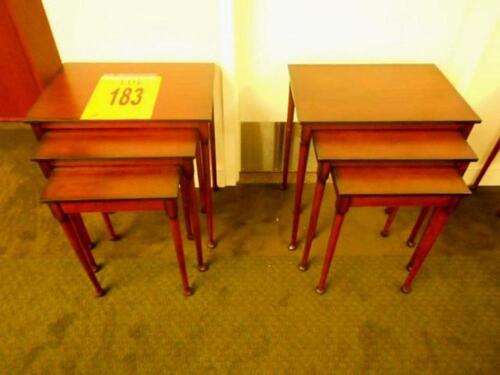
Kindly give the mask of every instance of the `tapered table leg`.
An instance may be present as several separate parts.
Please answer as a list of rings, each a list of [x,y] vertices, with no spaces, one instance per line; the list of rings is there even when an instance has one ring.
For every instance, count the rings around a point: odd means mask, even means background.
[[[212,114],[212,120],[210,124],[209,123],[210,137],[210,145],[211,167],[212,177],[213,189],[214,191],[218,191],[219,189],[217,181],[217,172],[216,153],[216,149],[215,128],[215,124],[214,119]]]
[[[101,213],[104,221],[111,241],[116,241],[120,238],[116,234],[110,218],[109,215],[109,213],[103,213],[105,212]]]
[[[302,127],[300,147],[298,168],[297,173],[295,197],[294,204],[292,229],[291,240],[288,249],[291,250],[295,250],[297,245],[297,235],[299,224],[301,209],[302,196],[305,179],[305,176],[311,136],[311,130],[306,127]]]
[[[326,252],[321,275],[319,283],[315,290],[319,294],[323,294],[325,291],[325,286],[333,258],[340,232],[344,219],[346,213],[349,208],[349,199],[338,198],[335,215]]]
[[[419,232],[421,227],[425,220],[430,210],[430,207],[423,207],[421,210],[416,222],[415,223],[409,236],[406,243],[408,247],[414,247],[416,238]]]
[[[307,265],[311,247],[313,239],[315,235],[320,209],[325,187],[325,184],[328,178],[330,171],[330,164],[326,162],[319,162],[318,164],[317,181],[311,210],[309,226],[307,234],[306,241],[302,258],[301,262],[299,266],[299,270],[304,271],[307,269]]]
[[[412,284],[413,281],[420,269],[425,259],[431,250],[439,235],[442,231],[448,219],[450,213],[447,207],[437,207],[434,211],[419,243],[410,262],[407,267],[410,272],[400,290],[404,293],[410,293]]]
[[[185,261],[184,253],[181,234],[178,218],[178,213],[177,204],[175,200],[166,200],[165,203],[165,210],[169,219],[171,227],[175,249],[184,292],[185,295],[190,296],[193,292],[189,284]]]
[[[183,172],[180,177],[180,187],[182,198],[183,209],[186,229],[188,239],[191,240],[193,239],[193,232],[191,222],[191,211],[190,213],[191,202],[190,188],[187,181],[187,176],[184,175]]]
[[[70,214],[72,215],[67,215],[73,226],[73,228],[78,237],[79,242],[81,248],[87,259],[87,260],[94,272],[98,272],[100,270],[100,266],[97,265],[91,250],[87,247],[88,245],[83,239],[79,232],[82,228],[79,227],[79,220],[81,220],[81,214]],[[85,227],[82,229],[86,231]],[[82,224],[83,226],[83,221]]]
[[[284,150],[283,165],[282,188],[284,190],[286,190],[288,185],[288,179],[289,163],[291,151],[291,147],[293,132],[294,103],[292,92],[290,86],[289,93],[288,106],[287,121],[285,131]]]
[[[204,263],[203,256],[203,252],[201,236],[201,231],[199,218],[198,213],[198,209],[196,193],[194,183],[192,169],[191,174],[186,176],[186,185],[187,191],[190,196],[189,203],[190,201],[190,211],[192,227],[194,236],[196,249],[198,266],[198,270],[201,272],[208,270],[208,265]]]
[[[88,277],[95,289],[97,296],[100,297],[104,295],[105,293],[95,275],[88,258],[80,244],[79,238],[77,233],[68,215],[64,214],[61,209],[57,204],[49,204],[52,212],[61,225],[68,240],[71,246],[84,269]]]
[[[216,248],[216,243],[214,235],[214,213],[212,193],[210,177],[209,154],[208,146],[208,142],[204,142],[202,145],[202,157],[204,165],[205,181],[205,195],[207,220],[208,238],[208,248]]]
[[[206,213],[206,201],[205,196],[206,198],[205,189],[206,181],[204,168],[202,148],[202,143],[197,141],[196,154],[196,163],[198,179],[200,195],[201,209],[201,213]]]
[[[382,237],[388,237],[389,235],[391,226],[397,214],[399,208],[397,207],[391,207],[385,224],[383,229],[380,234],[381,234]]]
[[[82,241],[84,247],[89,250],[93,249],[95,245],[92,241],[85,226],[83,219],[80,215],[75,215],[75,223],[77,228],[76,229]]]

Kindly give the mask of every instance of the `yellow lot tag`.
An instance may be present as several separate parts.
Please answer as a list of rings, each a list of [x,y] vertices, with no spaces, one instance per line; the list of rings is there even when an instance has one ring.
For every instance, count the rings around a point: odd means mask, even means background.
[[[81,116],[82,120],[103,120],[126,119],[150,119],[152,116],[160,86],[162,77],[154,74],[106,74],[101,77],[94,90]]]

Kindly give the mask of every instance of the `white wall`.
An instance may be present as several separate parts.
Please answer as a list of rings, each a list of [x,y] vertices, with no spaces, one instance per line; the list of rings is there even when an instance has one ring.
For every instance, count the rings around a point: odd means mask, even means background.
[[[221,66],[224,79],[219,82],[216,121],[218,145],[219,178],[229,184],[237,182],[240,160],[240,121],[285,121],[288,81],[286,64],[296,62],[363,62],[432,62],[437,64],[476,110],[483,119],[471,135],[471,144],[482,159],[500,132],[499,104],[500,70],[500,0],[219,0],[105,0],[43,0],[63,61],[215,61]],[[500,185],[500,159],[492,167],[483,183]],[[469,179],[477,172],[479,165],[472,165],[467,175]]]
[[[62,58],[66,61],[159,61],[164,60],[187,61],[213,61],[218,59],[220,54],[219,19],[219,0],[206,0],[202,1],[190,0],[179,1],[149,0],[130,1],[124,0],[43,0]]]
[[[63,62],[102,61],[183,61],[216,62],[221,69],[224,82],[218,76],[216,80],[216,104],[215,113],[218,156],[218,176],[222,186],[236,183],[240,164],[239,152],[239,148],[235,150],[233,139],[239,144],[239,127],[237,109],[235,102],[236,92],[232,91],[234,76],[234,55],[231,41],[233,21],[231,1],[222,0],[81,0],[42,0]],[[222,112],[223,101],[226,106]],[[232,142],[223,142],[227,138]]]

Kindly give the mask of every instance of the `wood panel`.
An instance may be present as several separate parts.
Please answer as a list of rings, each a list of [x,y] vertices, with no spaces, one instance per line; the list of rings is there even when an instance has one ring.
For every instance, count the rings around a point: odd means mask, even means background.
[[[439,130],[423,131],[411,130],[407,131],[401,130],[380,130],[376,131],[368,130],[358,131],[354,130],[317,131],[313,133],[313,142],[318,160],[352,161],[363,160],[391,160],[412,161],[433,160],[476,161],[477,157],[460,132],[452,130],[448,131]]]
[[[48,22],[40,0],[0,0],[0,121],[22,121],[42,90],[43,86],[49,82],[60,68],[61,64]]]
[[[32,160],[46,160],[111,159],[150,159],[173,158],[194,158],[196,153],[197,134],[194,130],[186,129],[173,130],[161,129],[134,129],[106,130],[91,129],[87,130],[58,130],[47,132],[40,141],[39,147]]]
[[[422,167],[410,166],[404,167],[381,167],[377,168],[369,167],[336,167],[332,173],[337,191],[341,195],[413,195],[470,194],[470,191],[455,168],[449,167]]]
[[[28,58],[32,67],[35,77],[41,88],[45,87],[54,77],[61,68],[62,65],[58,50],[41,0],[5,0],[12,16],[14,20]]]
[[[177,169],[165,167],[149,167],[140,166],[123,168],[109,167],[62,168],[54,170],[46,185],[41,197],[43,202],[60,201],[120,200],[137,199],[164,199],[177,197],[179,178]]]
[[[30,107],[40,93],[40,89],[34,77],[31,67],[21,43],[14,24],[4,0],[0,0],[0,121],[9,121],[22,120]]]
[[[423,122],[427,121],[446,122],[460,121],[477,123],[481,120],[436,66],[429,64],[367,64],[365,65],[289,65],[291,85],[299,121],[304,122]]]

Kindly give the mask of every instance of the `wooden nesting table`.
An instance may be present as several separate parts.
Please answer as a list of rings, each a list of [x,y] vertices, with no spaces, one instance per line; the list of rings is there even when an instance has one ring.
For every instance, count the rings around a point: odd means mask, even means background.
[[[186,129],[194,130],[199,142],[196,161],[202,197],[201,204],[207,215],[208,241],[209,247],[216,247],[213,219],[214,214],[212,198],[211,175],[214,188],[217,190],[215,140],[213,121],[213,85],[215,70],[214,64],[196,63],[66,63],[52,81],[46,86],[26,117],[26,122],[30,123],[37,138],[41,139],[47,132],[66,131],[86,132],[92,130],[106,130],[110,136],[120,137],[122,131],[165,129],[182,131]],[[81,116],[90,97],[98,81],[105,74],[155,74],[163,77],[151,119],[143,120],[82,120]],[[154,147],[154,140],[150,140],[146,147]],[[124,150],[126,155],[134,150]],[[137,144],[142,142],[138,137]],[[49,170],[44,170],[46,176]],[[140,132],[136,135],[140,137]]]
[[[474,123],[479,123],[480,119],[435,65],[427,64],[403,64],[381,65],[366,64],[368,65],[289,65],[290,87],[285,143],[285,148],[282,188],[287,189],[288,168],[295,109],[301,128],[301,135],[291,237],[288,249],[293,250],[297,247],[297,238],[307,160],[312,136],[319,131],[332,133],[332,137],[338,139],[338,146],[342,148],[342,137],[350,137],[352,141],[359,144],[350,154],[357,154],[357,161],[373,162],[377,160],[373,153],[385,150],[396,153],[400,150],[405,150],[407,145],[426,137],[439,141],[445,133],[449,137],[467,139]],[[445,143],[428,146],[423,142],[426,159],[431,153],[435,159],[433,162],[440,163],[449,156]],[[381,131],[390,131],[380,142],[363,142],[364,137],[372,137]],[[455,160],[455,166],[462,175],[465,171],[468,161]],[[409,155],[405,163],[420,163],[418,155]],[[372,168],[377,168],[376,164],[372,163]]]
[[[60,223],[72,247],[95,289],[97,296],[102,297],[107,290],[102,288],[95,274],[100,269],[89,249],[83,246],[76,219],[86,212],[99,212],[103,210],[122,211],[164,211],[168,217],[171,225],[174,245],[177,257],[183,287],[185,295],[192,295],[192,290],[188,278],[185,261],[180,228],[178,220],[177,195],[180,177],[178,168],[163,165],[147,166],[137,164],[133,166],[123,166],[119,168],[115,166],[77,166],[56,168],[52,171],[42,195],[42,201],[48,204],[54,216]],[[203,273],[207,268],[203,261],[199,227],[197,217],[196,204],[191,205],[185,215],[191,215],[194,223],[194,235],[197,240],[197,251],[198,267]],[[193,203],[197,201],[192,176],[187,185]]]

